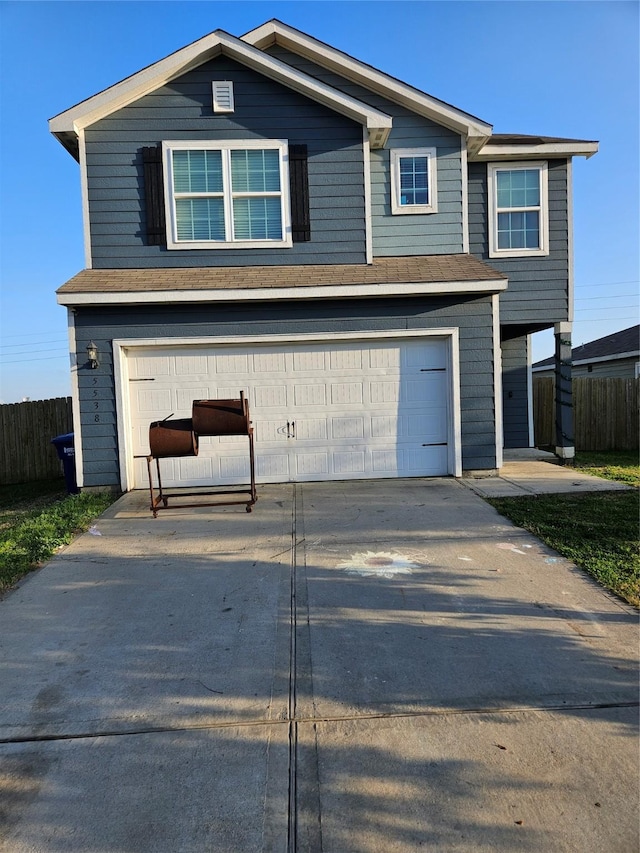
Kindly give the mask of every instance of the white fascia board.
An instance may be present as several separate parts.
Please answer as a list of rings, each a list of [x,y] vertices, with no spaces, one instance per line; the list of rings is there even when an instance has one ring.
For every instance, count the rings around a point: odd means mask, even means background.
[[[242,40],[262,50],[275,43],[332,71],[357,84],[467,137],[470,151],[478,149],[491,135],[493,126],[475,117],[436,99],[336,49],[278,21],[270,21],[242,36]]]
[[[573,360],[571,365],[576,366],[595,364],[602,362],[608,362],[625,359],[637,358],[640,354],[640,350],[631,351],[604,356]]]
[[[502,145],[487,143],[475,154],[471,153],[470,160],[483,162],[484,161],[517,160],[525,158],[564,158],[576,156],[583,156],[588,159],[598,152],[599,147],[597,142],[563,142],[561,143],[524,144],[514,145]]]
[[[82,305],[113,305],[134,304],[247,302],[262,301],[356,298],[373,297],[378,298],[413,295],[480,294],[491,294],[506,290],[509,282],[505,279],[454,282],[374,284],[364,285],[330,285],[266,288],[140,291],[126,291],[98,293],[92,292],[58,293],[57,298],[58,304],[71,306]]]
[[[216,31],[56,116],[49,120],[50,131],[55,135],[79,131],[142,97],[188,71],[221,54],[228,56],[272,79],[364,125],[369,132],[373,147],[383,147],[392,126],[392,117],[315,79],[264,53],[250,45],[222,31]]]

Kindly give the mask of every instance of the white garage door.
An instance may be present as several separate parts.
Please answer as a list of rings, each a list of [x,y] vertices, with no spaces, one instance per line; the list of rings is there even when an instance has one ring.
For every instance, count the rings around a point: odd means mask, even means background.
[[[150,422],[168,417],[189,418],[193,399],[238,398],[241,388],[248,397],[256,442],[256,473],[258,482],[276,482],[442,475],[449,472],[450,396],[447,338],[427,337],[416,339],[383,339],[378,342],[363,341],[289,345],[198,346],[131,348],[128,352],[131,425],[136,487],[145,487],[149,482],[144,457],[149,453],[148,434]],[[239,436],[201,437],[199,457],[162,460],[163,483],[171,487],[246,483],[248,475],[248,438]]]

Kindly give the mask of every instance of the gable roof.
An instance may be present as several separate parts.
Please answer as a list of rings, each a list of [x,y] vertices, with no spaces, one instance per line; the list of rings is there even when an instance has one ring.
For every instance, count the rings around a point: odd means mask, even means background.
[[[640,355],[640,324],[592,341],[572,349],[572,362],[576,364],[621,358],[628,358]],[[554,357],[550,357],[532,364],[532,370],[541,370],[554,366]]]
[[[281,62],[249,44],[221,30],[216,31],[181,49],[57,115],[49,120],[49,129],[77,160],[78,153],[77,135],[85,128],[162,86],[179,76],[221,54],[232,58],[268,77],[362,124],[368,131],[372,147],[383,147],[392,126],[391,116]]]
[[[317,64],[385,97],[466,137],[470,153],[480,149],[492,133],[491,124],[429,95],[367,64],[276,19],[272,19],[242,36],[242,40],[263,50],[273,44],[277,44],[313,61]]]
[[[591,156],[598,151],[598,143],[593,141],[517,134],[493,134],[490,124],[391,76],[276,19],[272,19],[239,38],[219,29],[49,119],[50,130],[75,159],[79,159],[79,135],[87,127],[191,70],[220,55],[225,55],[363,125],[367,130],[372,148],[384,148],[394,121],[390,115],[319,80],[264,52],[265,48],[278,44],[355,83],[460,134],[466,139],[470,160],[513,160],[522,157],[552,157]]]

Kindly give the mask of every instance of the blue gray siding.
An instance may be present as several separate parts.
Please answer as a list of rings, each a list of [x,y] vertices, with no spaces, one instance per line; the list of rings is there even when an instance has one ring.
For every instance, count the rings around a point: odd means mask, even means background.
[[[504,448],[523,448],[529,446],[528,372],[527,361],[527,352],[528,340],[527,335],[502,342],[503,415],[504,433]]]
[[[393,127],[385,149],[371,151],[372,220],[373,250],[374,256],[394,256],[428,254],[459,253],[463,251],[462,204],[461,137],[452,131],[412,112],[310,61],[280,47],[271,47],[265,51],[295,68],[393,116]],[[437,152],[438,213],[425,215],[391,215],[391,207],[389,153],[390,148],[435,147]]]
[[[359,124],[227,58],[220,57],[205,64],[95,124],[86,131],[87,167],[93,268],[123,268],[325,263],[364,263],[366,259],[362,129]],[[282,139],[308,145],[311,241],[295,243],[292,249],[238,250],[167,250],[163,247],[146,245],[141,149],[167,140],[224,140],[251,138]],[[233,80],[236,110],[232,115],[213,115],[211,85],[213,79]]]
[[[94,371],[83,365],[78,371],[82,428],[85,486],[119,486],[117,433],[112,355],[112,339],[211,337],[213,345],[216,337],[253,334],[295,334],[325,332],[420,329],[432,329],[456,326],[460,331],[460,366],[463,466],[464,470],[495,468],[495,436],[493,394],[493,347],[491,297],[457,299],[439,297],[428,299],[417,298],[340,302],[290,303],[286,305],[231,305],[120,307],[110,309],[78,307],[75,317],[78,363],[84,365],[88,340],[97,342],[101,355],[100,368]]]
[[[500,307],[501,323],[522,324],[542,323],[548,326],[568,319],[568,272],[569,268],[567,194],[567,166],[565,160],[549,160],[548,165],[549,212],[549,230],[550,254],[545,257],[498,259],[488,257],[487,168],[486,163],[469,163],[469,224],[470,252],[509,276],[508,290],[500,294]]]

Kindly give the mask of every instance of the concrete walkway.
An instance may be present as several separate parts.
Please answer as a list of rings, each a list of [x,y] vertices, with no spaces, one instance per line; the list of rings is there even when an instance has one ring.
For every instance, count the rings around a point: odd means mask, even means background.
[[[270,486],[261,488],[253,514],[234,508],[171,510],[152,520],[143,492],[123,496],[96,525],[0,603],[0,803],[0,850],[8,853],[82,851],[99,853],[297,851],[336,853],[407,853],[421,849],[452,851],[633,851],[638,849],[637,680],[637,615],[527,533],[514,527],[463,484],[447,479]]]

